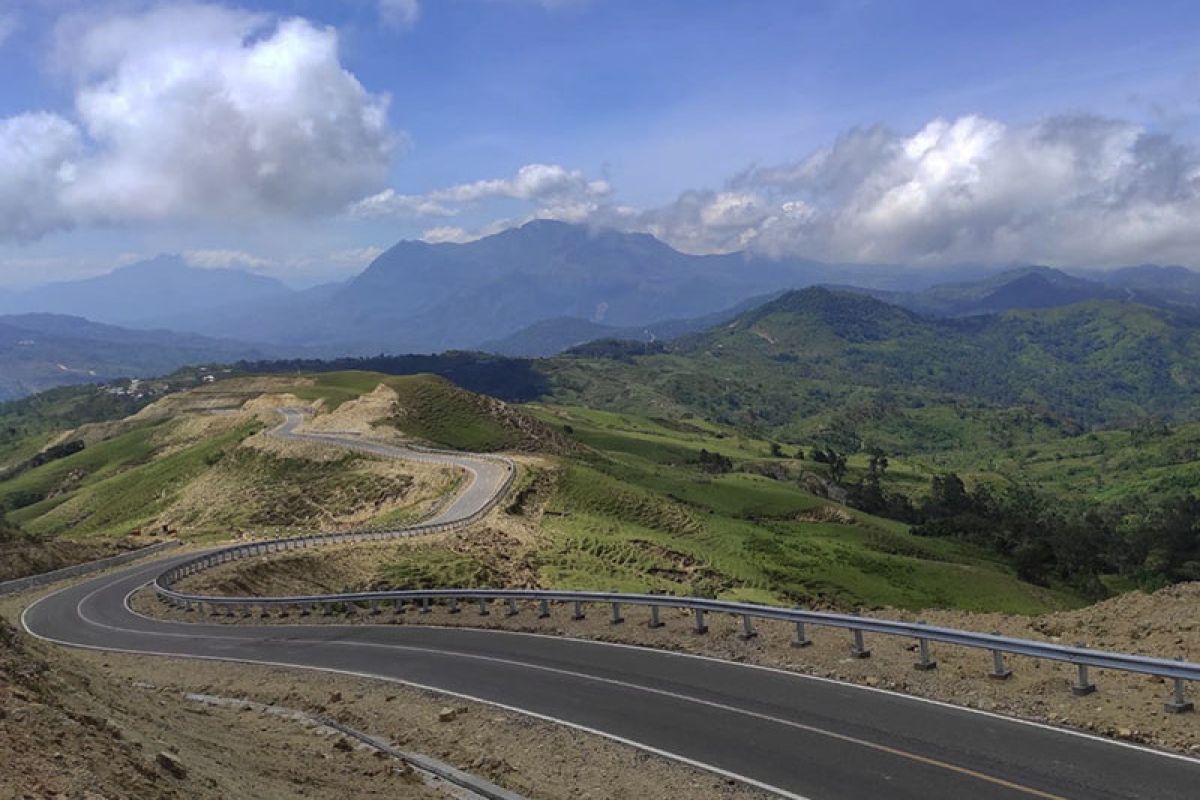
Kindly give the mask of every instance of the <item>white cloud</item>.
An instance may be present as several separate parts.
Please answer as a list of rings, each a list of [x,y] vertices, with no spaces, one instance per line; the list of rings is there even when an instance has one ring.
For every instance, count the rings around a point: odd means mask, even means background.
[[[378,5],[380,17],[387,24],[394,27],[403,28],[411,27],[419,19],[421,8],[418,0],[379,0]]]
[[[1026,261],[1077,264],[1111,264],[1155,260],[1196,262],[1200,256],[1200,230],[1187,221],[1200,213],[1200,154],[1191,148],[1127,122],[1087,116],[1055,116],[1027,126],[1009,126],[995,120],[970,116],[951,121],[935,120],[908,137],[877,130],[850,133],[831,146],[794,163],[748,172],[734,181],[739,190],[754,193],[775,207],[745,226],[756,247],[771,252],[803,252],[833,260],[892,262]]]
[[[0,238],[33,238],[54,229],[82,223],[121,223],[170,219],[252,220],[265,215],[304,216],[330,213],[383,185],[395,141],[387,122],[387,97],[371,94],[340,64],[336,31],[297,18],[272,22],[265,17],[213,6],[189,5],[159,8],[143,14],[116,17],[74,16],[60,23],[54,61],[75,85],[75,120],[51,114],[21,115],[0,121]],[[14,207],[14,197],[32,198]]]
[[[353,203],[348,209],[350,215],[362,218],[401,217],[444,217],[457,215],[463,206],[499,199],[513,199],[542,204],[561,213],[563,217],[581,221],[600,207],[600,202],[611,193],[611,187],[605,180],[589,180],[582,171],[568,169],[560,165],[535,163],[522,166],[512,176],[459,184],[435,190],[422,195],[407,195],[388,189]]]
[[[453,226],[439,226],[424,230],[419,238],[423,241],[429,243],[463,243],[480,238],[480,235],[472,235],[462,228]]]
[[[399,194],[390,188],[353,203],[349,208],[349,213],[354,216],[366,219],[388,217],[428,216],[453,216],[456,211],[426,196]]]
[[[55,114],[33,113],[0,119],[0,237],[26,241],[35,239],[54,229],[70,227],[71,217],[63,202],[63,193],[74,183],[78,163],[82,153],[82,143],[78,128]]]
[[[274,260],[258,256],[244,251],[224,249],[202,249],[186,251],[181,255],[186,263],[191,267],[224,269],[233,268],[253,270],[265,270],[277,265]]]
[[[588,180],[580,170],[570,170],[560,165],[535,163],[522,166],[513,176],[507,178],[484,180],[454,186],[432,192],[429,197],[434,200],[467,203],[496,198],[510,198],[537,201],[578,196],[591,197],[603,197],[611,191],[609,184],[602,180]]]

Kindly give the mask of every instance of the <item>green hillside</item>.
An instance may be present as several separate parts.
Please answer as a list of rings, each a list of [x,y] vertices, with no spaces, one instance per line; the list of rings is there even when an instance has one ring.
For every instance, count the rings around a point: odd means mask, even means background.
[[[1186,314],[1112,301],[1094,301],[1066,307],[957,320],[926,318],[866,296],[810,288],[788,294],[713,330],[677,341],[660,354],[604,359],[565,356],[545,362],[559,399],[590,406],[653,413],[690,413],[800,441],[821,429],[853,428],[860,435],[876,428],[908,451],[942,449],[991,430],[1020,440],[1096,426],[1117,425],[1155,414],[1190,420],[1200,414],[1200,327]],[[944,414],[930,420],[930,407],[952,407],[962,422],[945,425]],[[1011,408],[1029,409],[1037,417],[1011,420]]]
[[[771,443],[700,421],[675,422],[604,413],[579,408],[550,406],[533,409],[542,420],[569,428],[573,437],[593,451],[568,463],[541,521],[550,542],[539,552],[540,575],[547,584],[577,588],[686,593],[778,603],[831,604],[836,606],[889,605],[912,608],[940,606],[1028,613],[1076,605],[1083,601],[1071,592],[1020,582],[1006,561],[958,541],[914,537],[903,524],[850,510],[799,487],[802,472],[824,473],[819,466],[772,454]],[[703,453],[720,453],[728,462],[705,457]]]

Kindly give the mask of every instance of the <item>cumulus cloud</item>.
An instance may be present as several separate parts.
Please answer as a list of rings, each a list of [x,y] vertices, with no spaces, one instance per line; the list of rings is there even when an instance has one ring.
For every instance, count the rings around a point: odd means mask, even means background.
[[[666,206],[636,212],[600,204],[588,216],[588,222],[655,234],[682,249],[698,253],[746,249],[778,256],[797,255],[844,262],[949,264],[967,262],[1027,262],[1102,265],[1151,261],[1200,264],[1200,151],[1130,122],[1083,115],[1051,117],[1023,127],[977,116],[932,121],[908,136],[877,127],[849,131],[828,146],[791,162],[754,168],[732,177],[720,191],[688,191]]]
[[[390,188],[353,203],[349,208],[349,213],[353,216],[366,219],[388,217],[453,216],[456,211],[427,196],[400,194]]]
[[[78,164],[82,154],[82,140],[78,129],[65,119],[50,113],[31,113],[0,119],[0,238],[31,240],[53,229],[70,226],[70,214],[64,206],[63,194],[75,181]]]
[[[61,22],[54,62],[75,85],[75,115],[27,114],[0,120],[0,238],[31,239],[58,228],[84,223],[121,223],[168,219],[239,220],[267,215],[302,216],[333,212],[383,185],[396,139],[387,126],[387,97],[369,93],[339,62],[337,32],[301,19],[271,20],[263,16],[212,6],[184,5],[118,17],[76,16]]]
[[[580,170],[570,170],[560,165],[535,163],[522,166],[514,175],[507,178],[484,180],[448,187],[431,193],[430,198],[438,201],[471,202],[504,197],[524,200],[541,201],[583,196],[588,197],[601,197],[611,192],[608,183],[602,180],[588,180]]]
[[[482,180],[445,187],[420,195],[400,194],[390,188],[354,203],[348,208],[350,215],[362,218],[438,216],[455,216],[462,206],[498,199],[516,199],[546,205],[581,221],[600,208],[600,201],[611,193],[611,187],[606,181],[588,179],[582,171],[568,169],[560,165],[535,163],[522,166],[510,177]]]

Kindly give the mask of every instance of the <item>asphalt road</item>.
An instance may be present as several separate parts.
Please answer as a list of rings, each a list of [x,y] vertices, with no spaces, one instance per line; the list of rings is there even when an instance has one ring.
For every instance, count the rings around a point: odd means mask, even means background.
[[[749,666],[646,649],[516,633],[417,626],[241,625],[172,622],[140,616],[128,608],[127,596],[181,556],[87,580],[43,598],[26,609],[22,622],[32,634],[67,645],[150,654],[257,662],[338,671],[414,684],[565,722],[757,783],[785,796],[827,800],[898,798],[945,800],[1008,798],[1149,798],[1169,800],[1200,797],[1200,762],[1110,741],[850,685]],[[504,477],[477,472],[473,486]]]
[[[468,480],[452,500],[427,522],[447,522],[469,516],[481,508],[497,493],[507,477],[508,468],[502,461],[463,454],[428,451],[370,441],[346,434],[297,431],[306,418],[296,409],[279,409],[284,417],[283,423],[269,433],[277,438],[320,443],[397,459],[461,468],[467,472]]]

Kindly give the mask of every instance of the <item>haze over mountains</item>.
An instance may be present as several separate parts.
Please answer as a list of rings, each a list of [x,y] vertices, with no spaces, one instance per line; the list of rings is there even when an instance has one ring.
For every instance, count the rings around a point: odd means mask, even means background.
[[[39,313],[0,316],[0,401],[17,398],[59,385],[110,381],[119,378],[165,374],[185,365],[276,357],[282,352],[272,348],[228,340],[163,330],[136,330],[92,322],[73,316]]]
[[[194,361],[276,357],[326,357],[478,349],[514,356],[547,356],[597,338],[667,341],[722,325],[790,289],[829,284],[931,317],[962,317],[1107,301],[1176,309],[1179,325],[1200,305],[1200,274],[1180,267],[1137,266],[1108,272],[1068,272],[1037,266],[990,272],[979,267],[933,271],[898,266],[852,267],[798,259],[774,260],[742,253],[696,256],[682,253],[650,236],[538,220],[468,244],[399,242],[351,280],[297,291],[274,279],[232,269],[198,269],[176,256],[162,256],[94,278],[0,295],[0,313],[65,315],[135,329],[137,333],[61,320],[49,331],[42,317],[37,349],[25,344],[32,318],[3,320],[13,331],[0,343],[0,364],[22,364],[8,368],[7,396],[62,382],[161,372]],[[145,357],[133,360],[121,348],[136,345]]]

